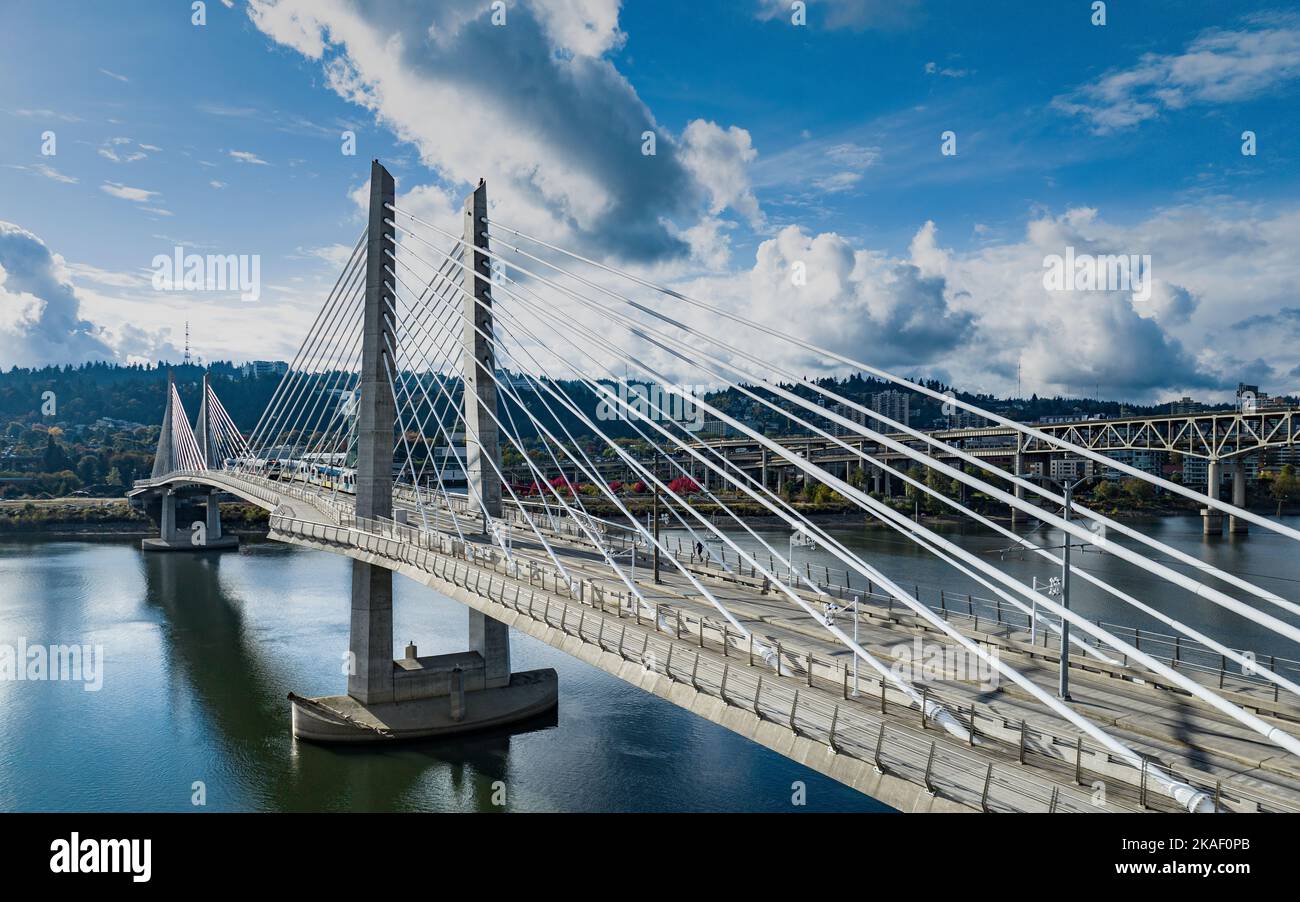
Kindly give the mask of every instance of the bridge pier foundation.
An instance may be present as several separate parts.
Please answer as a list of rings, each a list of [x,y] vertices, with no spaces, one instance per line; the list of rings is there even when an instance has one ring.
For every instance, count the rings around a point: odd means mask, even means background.
[[[1237,507],[1244,508],[1246,503],[1246,458],[1239,455],[1233,464],[1232,504]],[[1248,521],[1231,515],[1228,520],[1228,530],[1230,534],[1239,535],[1249,533]]]
[[[1223,529],[1223,515],[1219,510],[1211,506],[1201,509],[1203,521],[1203,535],[1222,535]],[[1219,499],[1221,484],[1221,462],[1217,459],[1209,459],[1207,466],[1207,496],[1215,501]]]
[[[219,490],[212,489],[204,493],[204,520],[193,520],[189,529],[183,528],[181,513],[185,510],[194,511],[193,506],[181,507],[188,502],[174,488],[167,488],[161,493],[158,517],[159,536],[143,539],[141,545],[143,551],[213,551],[236,550],[239,544],[237,536],[222,534],[219,506]]]

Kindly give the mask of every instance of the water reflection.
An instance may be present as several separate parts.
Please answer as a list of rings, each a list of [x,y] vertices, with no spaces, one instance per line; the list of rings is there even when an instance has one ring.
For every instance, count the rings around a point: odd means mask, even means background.
[[[810,810],[879,811],[883,805],[517,632],[512,641],[515,668],[553,667],[560,673],[561,706],[534,721],[489,733],[402,745],[324,748],[291,739],[287,693],[328,694],[342,690],[341,656],[347,642],[349,560],[269,542],[248,542],[238,554],[143,554],[133,542],[9,542],[0,545],[0,641],[93,642],[105,646],[105,687],[96,694],[62,683],[0,683],[0,810],[193,810],[194,783],[204,783],[208,810],[447,811],[553,810],[574,811],[791,810],[792,783],[804,781]],[[395,644],[416,640],[423,655],[461,650],[466,640],[466,608],[400,577],[395,580]]]

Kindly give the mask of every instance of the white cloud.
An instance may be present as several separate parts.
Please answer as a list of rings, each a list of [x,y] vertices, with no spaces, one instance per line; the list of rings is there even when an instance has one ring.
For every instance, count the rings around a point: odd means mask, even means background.
[[[209,184],[212,188],[217,189],[222,189],[226,187],[226,183],[218,180],[210,180]]]
[[[538,18],[552,45],[579,56],[596,57],[622,46],[627,36],[619,29],[618,22],[621,0],[528,0],[534,15]]]
[[[969,70],[945,67],[941,67],[935,62],[931,61],[926,63],[924,68],[925,74],[936,75],[952,78],[963,78],[970,74]]]
[[[717,214],[728,208],[734,209],[742,215],[755,227],[762,226],[763,216],[750,184],[748,166],[757,156],[748,131],[735,126],[725,129],[712,122],[697,119],[688,124],[682,135],[682,162],[708,190],[712,199],[710,213]]]
[[[101,68],[99,72],[109,77],[124,83],[128,83],[130,79],[123,75]]]
[[[51,180],[67,184],[75,184],[79,182],[79,178],[62,173],[50,166],[43,163],[29,165],[11,164],[5,164],[5,167],[23,171],[29,171]]]
[[[317,258],[326,262],[334,269],[339,270],[347,263],[353,253],[353,247],[342,244],[335,244],[326,246],[313,248],[299,248],[298,252],[302,255]]]
[[[943,246],[934,223],[923,223],[901,257],[858,245],[834,233],[811,234],[790,226],[760,245],[751,268],[728,274],[672,281],[672,287],[828,348],[905,375],[947,379],[965,391],[1014,392],[1019,364],[1026,394],[1091,393],[1156,402],[1185,394],[1227,397],[1238,381],[1259,382],[1276,394],[1300,389],[1300,306],[1295,303],[1294,285],[1299,282],[1300,204],[1269,211],[1226,203],[1167,208],[1133,224],[1116,225],[1088,207],[1034,216],[1020,237],[999,242],[985,229],[979,246],[961,252]],[[1048,291],[1043,287],[1044,257],[1064,253],[1069,246],[1079,254],[1150,254],[1153,281],[1148,301],[1131,291]],[[728,326],[722,333],[730,343],[798,373],[825,372],[827,363],[782,342]],[[685,308],[672,312],[703,331],[718,332],[719,320]],[[673,375],[685,381],[699,381],[678,362]],[[804,266],[808,284],[794,285],[796,263]]]
[[[149,287],[150,282],[148,277],[139,273],[109,271],[83,263],[67,263],[67,268],[72,277],[79,282],[88,282],[111,287],[139,289]]]
[[[159,196],[159,192],[136,188],[113,182],[106,182],[100,186],[103,191],[115,197],[139,203],[149,202]]]
[[[893,28],[907,25],[915,19],[920,7],[920,0],[807,0],[807,20],[809,26],[830,29],[842,28],[857,31],[873,28]],[[758,18],[762,20],[773,20],[791,22],[792,10],[790,0],[756,0]]]
[[[68,122],[79,122],[83,121],[80,117],[47,109],[16,109],[11,112],[15,115],[27,118],[50,119],[55,119]]]
[[[7,365],[32,366],[92,359],[111,359],[113,354],[103,330],[81,316],[81,303],[62,259],[53,254],[39,237],[16,224],[0,221],[0,357]]]
[[[245,151],[231,150],[227,153],[239,163],[243,163],[257,165],[271,165],[267,162],[254,153]]]
[[[1054,108],[1090,120],[1093,132],[1102,134],[1130,128],[1166,112],[1200,104],[1240,102],[1258,97],[1279,85],[1300,77],[1300,21],[1295,17],[1254,17],[1247,18],[1245,26],[1237,30],[1209,29],[1194,39],[1183,52],[1172,54],[1145,53],[1134,67],[1107,72],[1099,80],[1053,99]]]
[[[729,168],[727,186],[702,184],[683,158],[689,149],[658,125],[627,80],[604,54],[623,41],[617,26],[618,3],[609,0],[555,3],[529,0],[508,7],[508,25],[492,26],[490,6],[469,0],[455,0],[426,7],[336,0],[251,0],[249,18],[269,37],[320,63],[331,90],[372,112],[377,122],[417,149],[422,163],[459,197],[482,177],[488,180],[492,213],[512,225],[580,249],[594,249],[629,260],[687,259],[692,250],[682,234],[714,209],[716,188],[743,208],[740,215],[757,216],[753,196]],[[727,132],[732,158],[746,154],[748,134]],[[492,77],[467,79],[466,74],[487,57],[493,60]],[[643,132],[656,134],[656,153],[642,154]],[[697,159],[724,164],[696,146]]]
[[[812,185],[819,190],[829,193],[833,193],[850,189],[863,179],[861,172],[842,171],[830,175],[812,179]]]
[[[137,145],[140,149],[132,151],[122,150],[120,152],[118,148],[124,148],[133,143],[132,139],[124,137],[116,137],[106,140],[97,151],[99,155],[115,163],[128,163],[138,161],[147,158],[147,154],[143,152],[145,145]]]

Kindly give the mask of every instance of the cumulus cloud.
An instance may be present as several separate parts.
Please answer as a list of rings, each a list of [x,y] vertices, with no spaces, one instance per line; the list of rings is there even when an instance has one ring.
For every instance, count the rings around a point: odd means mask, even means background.
[[[856,248],[848,239],[833,233],[809,234],[797,226],[789,226],[759,245],[751,270],[729,276],[693,280],[686,285],[687,294],[709,298],[762,323],[787,325],[802,339],[882,366],[915,365],[938,363],[969,339],[973,317],[949,304],[943,278],[925,273],[913,260],[891,258],[884,254]],[[791,352],[791,346],[772,343],[762,351],[788,366],[801,367],[813,362]]]
[[[101,329],[80,316],[81,303],[62,260],[53,254],[39,237],[17,225],[0,220],[0,359],[8,365],[31,366],[94,359],[111,359],[114,355]]]
[[[864,247],[841,235],[786,228],[760,246],[750,268],[729,274],[676,281],[673,287],[819,345],[901,374],[948,379],[964,390],[1005,394],[1015,389],[1018,366],[1026,393],[1092,393],[1152,402],[1186,393],[1226,396],[1239,381],[1257,382],[1278,393],[1295,391],[1300,374],[1300,311],[1293,299],[1300,268],[1292,250],[1300,238],[1300,205],[1267,212],[1227,203],[1162,209],[1144,220],[1123,225],[1110,222],[1095,208],[1035,213],[1020,236],[959,251],[945,246],[934,223],[920,225],[902,256]],[[1073,247],[1077,255],[1150,255],[1152,282],[1149,298],[1134,290],[1046,290],[1043,280],[1045,259]],[[800,352],[792,344],[725,326],[726,339],[799,373],[828,372],[828,362]],[[672,310],[701,331],[718,332],[722,324],[697,310]],[[796,267],[802,268],[807,284],[796,285]]]
[[[1145,53],[1134,67],[1109,71],[1096,81],[1053,99],[1053,106],[1062,112],[1089,120],[1093,131],[1101,134],[1132,128],[1167,111],[1179,110],[1194,104],[1225,103],[1249,100],[1300,76],[1300,17],[1252,16],[1237,30],[1213,28],[1201,33],[1181,53],[1165,54]]]
[[[735,210],[745,217],[753,226],[762,226],[763,218],[758,202],[752,191],[747,165],[757,157],[749,132],[735,126],[725,129],[710,121],[694,120],[688,124],[682,135],[684,164],[708,190],[712,198],[710,213],[717,214],[728,208]]]
[[[627,37],[619,28],[618,22],[621,0],[530,0],[529,5],[541,23],[552,45],[574,54],[589,57],[596,57],[622,46]]]
[[[693,250],[684,234],[723,205],[754,222],[761,214],[741,170],[754,153],[747,132],[707,123],[696,125],[691,141],[664,130],[606,54],[622,43],[616,0],[537,0],[509,6],[506,27],[493,26],[490,7],[475,0],[452,0],[426,8],[364,0],[252,0],[248,16],[270,38],[321,64],[330,89],[373,113],[379,123],[418,149],[422,163],[459,194],[482,177],[487,178],[493,215],[533,234],[542,232],[561,243],[639,261],[687,259]],[[645,132],[655,134],[655,154],[643,154]],[[483,77],[484,60],[491,59],[490,77]],[[701,172],[717,178],[703,184]]]

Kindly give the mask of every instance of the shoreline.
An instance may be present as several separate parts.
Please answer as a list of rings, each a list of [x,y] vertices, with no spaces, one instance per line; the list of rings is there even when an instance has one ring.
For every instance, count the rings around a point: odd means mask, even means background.
[[[125,499],[81,498],[0,501],[0,538],[23,537],[56,539],[91,538],[139,539],[155,535],[156,529],[142,512],[133,509]],[[239,502],[222,503],[223,530],[229,533],[249,538],[265,535],[268,516],[260,508]],[[888,525],[857,508],[818,511],[795,508],[819,526],[889,529]],[[1164,508],[1104,512],[1107,517],[1126,523],[1154,522],[1171,517],[1194,517],[1199,514],[1195,508]],[[919,521],[930,526],[947,527],[970,525],[971,521],[946,515],[922,514]],[[786,527],[785,521],[775,515],[745,515],[749,525],[760,527]],[[1005,513],[984,515],[1002,525],[1010,525],[1011,517]],[[716,505],[708,504],[696,508],[702,515],[711,516],[717,513]],[[1276,507],[1247,509],[1264,516],[1275,517]],[[594,515],[601,516],[614,511],[603,511],[597,505],[587,505]],[[638,516],[649,511],[636,504],[629,507]],[[898,512],[911,518],[911,512],[895,508]],[[1295,514],[1290,505],[1282,514]]]
[[[13,538],[64,539],[106,538],[126,540],[147,538],[156,535],[157,529],[143,512],[133,509],[125,499],[76,498],[12,500],[0,502],[0,540]],[[268,516],[260,508],[240,502],[221,503],[223,531],[232,535],[249,536],[265,535]]]

